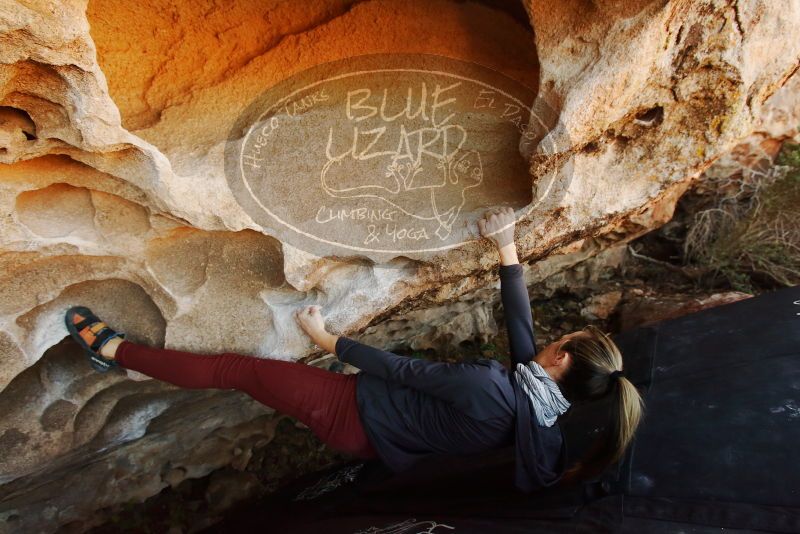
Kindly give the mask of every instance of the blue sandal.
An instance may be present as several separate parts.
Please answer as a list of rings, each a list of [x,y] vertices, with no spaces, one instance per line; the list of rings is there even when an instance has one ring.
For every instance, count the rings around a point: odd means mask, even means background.
[[[108,359],[100,355],[101,348],[110,340],[114,338],[124,338],[126,334],[115,331],[109,327],[87,308],[82,306],[69,308],[64,316],[67,329],[75,341],[82,347],[94,369],[100,372],[106,372],[113,367],[117,367],[118,363],[112,359]],[[90,333],[95,337],[89,345],[79,333]],[[74,319],[76,315],[83,318],[75,324]]]

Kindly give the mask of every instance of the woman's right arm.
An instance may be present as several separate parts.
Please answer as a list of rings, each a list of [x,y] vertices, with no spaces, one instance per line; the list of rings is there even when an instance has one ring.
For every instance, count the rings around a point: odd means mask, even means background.
[[[505,319],[509,342],[510,355],[514,367],[518,363],[528,363],[536,354],[536,350],[531,308],[527,288],[524,281],[522,265],[518,263],[514,265],[500,265],[501,299],[505,314]]]

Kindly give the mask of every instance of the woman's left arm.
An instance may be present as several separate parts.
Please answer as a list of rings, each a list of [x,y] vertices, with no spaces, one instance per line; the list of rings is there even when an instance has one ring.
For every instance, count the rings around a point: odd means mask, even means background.
[[[478,386],[485,377],[478,366],[466,363],[455,363],[437,362],[403,356],[373,347],[344,336],[339,336],[335,348],[337,358],[358,368],[363,372],[419,390],[444,401],[461,410],[470,410],[475,408],[474,403],[479,402],[476,395],[483,390]]]
[[[463,363],[452,363],[436,362],[402,356],[364,344],[350,338],[329,333],[325,328],[320,305],[311,305],[297,311],[297,318],[300,325],[316,344],[328,352],[335,354],[339,360],[350,364],[369,374],[414,388],[436,397],[461,410],[473,410],[476,403],[482,402],[480,395],[483,389],[477,386],[482,377],[479,366]]]

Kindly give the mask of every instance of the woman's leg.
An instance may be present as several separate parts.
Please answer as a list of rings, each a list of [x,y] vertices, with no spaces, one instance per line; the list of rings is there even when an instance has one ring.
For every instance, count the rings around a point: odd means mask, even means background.
[[[333,449],[362,458],[378,457],[365,434],[359,416],[355,391],[357,375],[346,375],[294,362],[252,357],[231,353],[206,356],[173,350],[153,348],[124,341],[117,348],[115,358],[122,367],[134,370],[181,387],[193,389],[212,388],[241,390],[256,400],[282,413],[292,416],[307,425],[315,435]]]

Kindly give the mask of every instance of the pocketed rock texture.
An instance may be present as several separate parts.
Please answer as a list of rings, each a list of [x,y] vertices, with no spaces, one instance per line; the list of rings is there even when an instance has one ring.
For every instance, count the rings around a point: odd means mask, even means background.
[[[256,443],[269,442],[278,418],[240,392],[182,390],[133,372],[96,374],[66,337],[62,314],[69,305],[86,304],[136,341],[210,354],[231,351],[296,361],[313,350],[292,319],[291,312],[303,304],[322,304],[333,330],[354,335],[368,327],[395,341],[414,341],[414,333],[393,331],[391,318],[406,317],[496,286],[496,256],[486,242],[476,241],[419,262],[402,256],[380,265],[365,257],[319,258],[277,240],[275,229],[255,224],[236,201],[225,180],[222,157],[227,135],[239,113],[268,86],[319,63],[373,53],[428,53],[483,64],[538,90],[542,101],[559,114],[537,151],[527,151],[534,208],[519,221],[517,236],[529,283],[667,222],[679,195],[719,158],[740,145],[797,135],[800,41],[791,37],[800,23],[800,4],[793,0],[527,1],[524,7],[536,34],[495,2],[342,0],[237,2],[10,1],[0,8],[0,266],[0,531],[51,531],[65,524],[78,531],[92,525],[92,511],[114,503],[146,498],[164,487],[230,464]],[[460,332],[493,328],[478,311],[475,328],[466,324]],[[432,327],[421,336],[436,341],[436,323],[422,319]]]

